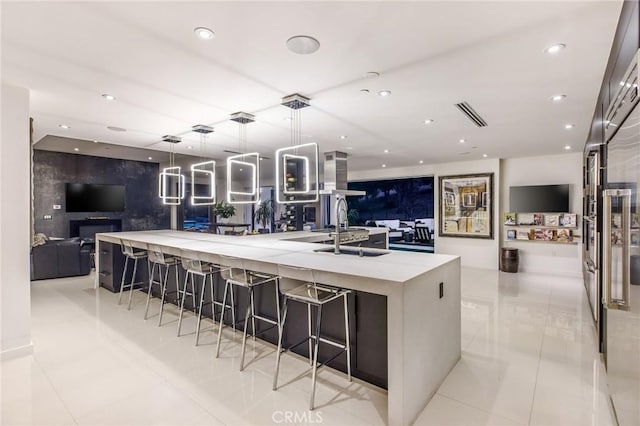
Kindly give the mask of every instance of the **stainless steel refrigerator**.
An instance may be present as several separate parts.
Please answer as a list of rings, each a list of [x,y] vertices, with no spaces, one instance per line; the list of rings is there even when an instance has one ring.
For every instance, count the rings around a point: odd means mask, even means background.
[[[602,281],[605,336],[604,352],[607,370],[607,379],[612,402],[620,426],[640,425],[640,211],[638,189],[640,185],[640,111],[638,87],[638,54],[630,65],[605,116],[606,163],[603,196]]]

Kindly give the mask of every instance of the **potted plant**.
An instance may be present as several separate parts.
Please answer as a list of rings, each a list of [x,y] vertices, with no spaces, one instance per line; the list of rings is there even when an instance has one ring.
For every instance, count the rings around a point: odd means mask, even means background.
[[[221,219],[225,219],[220,221],[222,224],[226,221],[236,213],[236,209],[233,205],[229,204],[224,201],[219,201],[221,202],[216,203],[213,210],[216,216],[220,216]]]
[[[267,223],[271,222],[271,218],[273,211],[273,200],[266,200],[261,202],[255,212],[255,217],[256,221],[262,225],[262,229],[257,230],[260,233],[268,233],[269,229],[267,227]]]

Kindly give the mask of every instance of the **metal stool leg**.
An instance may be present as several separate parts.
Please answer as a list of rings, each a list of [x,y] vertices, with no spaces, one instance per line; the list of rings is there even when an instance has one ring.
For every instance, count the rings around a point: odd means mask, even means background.
[[[166,268],[165,272],[164,281],[162,285],[161,294],[161,303],[159,317],[158,326],[161,326],[162,320],[163,311],[165,302],[166,292],[166,288],[168,280],[168,276],[171,265],[167,265]],[[173,265],[175,268],[177,274],[177,265]],[[179,285],[178,280],[176,280],[176,285]],[[177,279],[177,275],[176,273],[176,277]]]
[[[312,318],[311,305],[307,303],[308,331],[308,335],[312,337]],[[312,365],[312,342],[310,338],[308,341],[308,352],[309,364]]]
[[[144,320],[147,320],[148,316],[148,312],[150,301],[153,282],[156,264],[157,265],[159,270],[158,274],[161,278],[161,269],[160,265],[155,262],[153,262],[150,273],[149,278],[148,291],[145,308]]]
[[[222,305],[222,309],[220,314],[220,318],[218,332],[217,345],[216,354],[216,358],[220,357],[219,356],[221,342],[221,338],[222,330],[224,326],[224,317],[225,307],[226,303],[227,291],[230,286],[229,282],[226,280],[225,284]],[[231,293],[231,298],[233,298],[233,293]],[[233,311],[233,301],[232,303],[232,313]]]
[[[284,333],[286,321],[288,306],[288,300],[285,296],[283,302],[283,307],[282,318],[280,322],[280,329],[278,341],[278,345],[276,355],[276,366],[274,375],[273,386],[273,391],[277,390],[277,382],[278,378],[279,368],[280,359],[282,351],[282,345],[284,337]]]
[[[253,334],[252,339],[254,342],[256,339],[256,324],[255,313],[254,292],[253,287],[250,287],[250,292],[249,297],[251,312],[252,326],[252,330]]]
[[[211,299],[212,319],[212,331],[216,330],[215,329],[215,305],[216,307],[215,291],[214,280],[213,275],[211,275],[210,282]],[[224,306],[222,309],[224,310]]]
[[[316,326],[315,337],[315,344],[313,356],[312,379],[312,387],[310,401],[310,410],[314,410],[314,402],[316,386],[317,372],[317,364],[318,352],[320,340],[321,317],[322,311],[322,305],[318,305],[317,310]]]
[[[182,293],[181,305],[179,314],[178,327],[178,338],[180,335],[181,328],[182,318],[183,320],[184,305],[187,291],[187,287],[189,279],[189,276],[191,276],[193,281],[193,275],[191,272],[187,272],[185,279],[185,281]]]
[[[201,324],[202,312],[205,293],[205,291],[207,280],[207,275],[204,275],[203,279],[199,305],[198,311],[196,331],[196,337],[195,346],[198,346],[199,340],[199,336]]]
[[[255,339],[255,323],[253,303],[253,291],[254,291],[253,287],[249,287],[249,303],[247,307],[245,318],[243,333],[242,345],[241,358],[240,371],[244,371],[244,364],[246,344],[246,340],[247,332],[249,318],[251,315],[252,321],[252,325],[254,337]]]
[[[130,310],[135,281],[135,280],[137,269],[138,258],[134,258],[134,264],[133,273],[130,286],[129,289],[129,297],[127,310]]]
[[[125,279],[128,265],[129,257],[125,257],[125,262],[122,275],[120,290],[119,294],[118,305],[120,305],[122,297],[124,287],[125,283]]]
[[[344,299],[344,304],[345,326],[345,341],[347,361],[347,369],[348,379],[350,383],[352,381],[351,372],[351,363],[350,340],[349,319],[348,310],[347,295],[346,293],[343,295]]]

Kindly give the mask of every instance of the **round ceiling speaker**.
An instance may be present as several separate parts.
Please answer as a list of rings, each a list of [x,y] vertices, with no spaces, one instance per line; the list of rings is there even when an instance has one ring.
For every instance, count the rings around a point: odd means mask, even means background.
[[[319,41],[312,37],[303,35],[298,35],[290,38],[286,41],[286,45],[289,50],[297,54],[311,54],[315,52],[319,49],[320,45]]]

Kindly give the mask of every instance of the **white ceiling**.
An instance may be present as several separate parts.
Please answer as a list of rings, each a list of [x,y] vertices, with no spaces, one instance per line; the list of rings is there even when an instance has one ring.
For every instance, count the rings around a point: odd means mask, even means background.
[[[220,159],[226,157],[225,149],[238,150],[238,125],[228,120],[230,114],[242,110],[256,115],[256,122],[247,125],[248,146],[266,155],[290,143],[290,110],[280,105],[281,97],[297,92],[310,97],[312,106],[301,111],[304,141],[318,141],[321,151],[344,150],[350,154],[349,170],[403,166],[482,158],[482,154],[503,158],[562,153],[566,144],[580,151],[585,143],[622,2],[539,2],[269,2],[2,2],[2,80],[30,89],[36,141],[48,135],[168,151],[168,144],[159,141],[162,135],[175,134],[184,137],[176,152],[195,155],[199,147],[199,135],[190,131],[192,124],[212,124],[216,131],[209,139],[207,154]],[[286,49],[285,40],[300,33],[316,37],[322,45],[314,55],[296,55]],[[453,104],[467,100],[489,124],[485,129],[474,126]],[[192,30],[199,25],[215,30],[214,40],[197,40]],[[547,55],[542,49],[556,42],[568,45],[559,55]],[[555,104],[548,97],[560,93],[568,95],[564,102]],[[127,132],[111,132],[106,126],[126,127]],[[391,89],[392,95],[383,99],[375,93]],[[379,78],[365,78],[367,71],[379,71]],[[118,98],[112,102],[102,99],[103,92]],[[575,129],[564,130],[564,123],[575,123]],[[435,120],[430,126],[422,123],[428,118]],[[367,95],[359,93],[364,87],[372,92]],[[61,123],[72,127],[66,130],[57,127]]]

